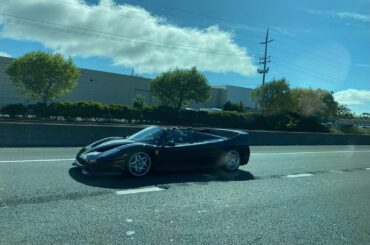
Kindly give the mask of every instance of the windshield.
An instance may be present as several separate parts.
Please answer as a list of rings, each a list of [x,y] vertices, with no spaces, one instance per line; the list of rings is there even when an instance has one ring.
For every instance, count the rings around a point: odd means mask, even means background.
[[[144,129],[130,136],[128,139],[145,143],[154,144],[156,144],[159,140],[165,130],[162,128],[156,126],[152,126]]]

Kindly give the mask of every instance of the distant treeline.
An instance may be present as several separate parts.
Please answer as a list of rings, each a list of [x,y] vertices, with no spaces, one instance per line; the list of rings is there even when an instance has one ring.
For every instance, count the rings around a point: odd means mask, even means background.
[[[276,113],[271,115],[264,115],[259,113],[249,112],[224,111],[218,112],[213,112],[186,110],[182,110],[177,113],[176,109],[170,107],[160,106],[132,106],[113,104],[104,104],[97,102],[83,102],[57,102],[46,105],[43,103],[25,105],[21,104],[10,104],[5,106],[1,109],[1,113],[12,118],[32,118],[52,120],[85,121],[118,121],[124,123],[168,124],[173,124],[187,126],[201,126],[218,127],[247,129],[270,130],[296,131],[317,132],[327,132],[328,130],[325,126],[321,125],[317,117],[311,116],[303,116],[297,113],[293,112]]]

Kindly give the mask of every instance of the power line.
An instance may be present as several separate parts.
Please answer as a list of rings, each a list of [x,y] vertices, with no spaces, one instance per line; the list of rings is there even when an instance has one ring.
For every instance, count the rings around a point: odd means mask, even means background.
[[[318,78],[327,80],[331,81],[328,83],[333,83],[337,84],[343,88],[348,88],[343,85],[343,82],[345,81],[341,81],[336,78],[329,76],[325,74],[321,73],[318,72],[305,67],[300,66],[283,60],[276,57],[273,57],[277,62],[282,64],[287,65],[293,68],[301,71],[312,75]],[[365,87],[366,88],[370,89],[370,87]],[[363,85],[362,86],[364,87]]]
[[[4,18],[1,20],[6,20],[18,24],[26,25],[40,28],[45,29],[51,29],[57,31],[74,34],[79,34],[87,36],[92,36],[106,39],[111,40],[118,40],[115,37],[119,37],[118,41],[127,40],[131,40],[138,41],[151,44],[151,45],[168,49],[180,49],[188,51],[202,52],[203,53],[220,55],[231,56],[245,57],[245,55],[241,55],[224,50],[204,48],[200,47],[181,46],[168,43],[151,40],[142,39],[142,38],[133,37],[117,34],[98,31],[91,29],[82,28],[65,25],[60,24],[51,22],[29,18],[17,16],[6,14],[0,12],[0,15],[9,16],[15,19],[8,19]],[[40,23],[48,25],[42,25],[34,23],[28,22],[26,22],[31,21]],[[26,21],[21,20],[13,20],[16,19],[25,19]],[[91,35],[91,33],[99,34],[97,35]],[[112,39],[113,36],[115,39]]]
[[[322,52],[324,52],[336,57],[344,59],[347,59],[347,57],[343,56],[338,54],[325,49],[320,48],[316,46],[301,40],[295,39],[297,38],[289,37],[290,42],[292,40],[307,47],[310,47],[314,49],[318,50]],[[287,37],[283,36],[281,37],[288,39]]]
[[[234,21],[209,15],[206,15],[187,10],[176,8],[161,4],[155,3],[151,1],[145,0],[135,0],[133,1],[147,3],[152,5],[156,5],[160,7],[169,9],[193,15],[198,16],[204,17],[210,19],[219,20],[223,22],[231,23],[235,24],[246,25],[262,30],[262,27],[254,25],[238,22]],[[323,49],[317,47],[313,45],[299,40],[292,37],[288,37],[290,41],[294,41],[307,47],[310,47],[319,51],[320,52],[318,56],[321,56],[323,58],[327,61],[329,60],[333,63],[336,63],[342,65],[347,65],[340,62],[336,59],[334,57],[347,60],[347,57],[342,56],[328,50]],[[279,43],[294,49],[302,50],[307,54],[313,56],[317,56],[307,52],[307,51],[290,44],[285,41]],[[367,75],[370,73],[363,70],[360,70],[352,65],[350,65],[352,70],[353,69]],[[285,35],[280,35],[284,38],[288,39]],[[241,40],[246,40],[248,39],[242,38],[238,38]],[[330,59],[326,56],[330,54]],[[245,36],[247,35],[240,34],[239,35]],[[327,55],[324,55],[325,52]]]
[[[111,11],[102,9],[96,9],[93,11],[105,12],[111,14],[118,15],[124,18],[129,19],[137,19],[141,21],[139,22],[149,22],[155,24],[160,24],[162,23],[154,20],[144,20],[130,16],[130,17],[119,13],[115,13]],[[186,22],[193,23],[200,27],[209,27],[209,25],[202,24],[198,21],[196,21],[192,19],[191,20],[183,18],[182,18],[178,16],[175,18],[186,20]],[[245,36],[245,38],[241,38],[239,39],[244,40],[250,42],[254,42],[259,39],[257,37],[253,37],[241,34],[241,36]],[[70,6],[78,8],[81,7],[80,5],[67,2],[59,1],[58,3],[62,4],[66,6]],[[220,18],[214,17],[208,17],[211,18],[218,19]],[[223,22],[229,22],[231,21],[221,20]],[[161,24],[169,24],[171,24],[165,22]],[[150,3],[156,5],[158,4],[156,3]],[[184,10],[183,12],[190,12],[185,10]],[[198,15],[203,16],[199,14],[194,14],[194,15]],[[262,30],[263,30],[262,27],[258,27]],[[233,23],[238,24],[237,22],[233,22]],[[162,7],[166,7],[163,4]],[[176,10],[180,11],[182,10],[178,9]],[[134,0],[135,1],[139,2],[140,1]],[[171,10],[171,7],[167,7],[170,8]]]
[[[300,56],[303,54],[299,53],[298,53],[288,49],[282,49],[278,47],[274,47],[274,51],[277,51],[282,54],[285,55],[288,53],[294,56],[295,57],[299,57],[303,60],[312,63],[318,63],[318,61],[313,61],[315,60],[306,57]],[[333,65],[330,65],[336,67],[337,67],[341,69],[344,67],[349,67],[352,69],[356,68],[352,65],[341,63],[337,62],[334,66],[334,62],[335,61],[331,61],[324,57],[319,56],[321,55],[317,55],[307,52],[306,52],[302,55],[307,55],[312,57],[315,58],[321,57],[323,60],[323,61],[328,62]],[[355,71],[361,73],[361,75],[369,75],[369,72],[364,70],[357,70]],[[319,62],[322,63],[324,62]]]
[[[226,22],[245,25],[244,24],[244,23],[237,22],[225,19],[222,19],[218,17],[197,13],[187,10],[185,10],[168,6],[165,5],[152,2],[140,0],[136,0],[134,1],[141,2],[145,2],[150,4],[159,6],[163,8],[166,8],[186,13],[188,14],[200,16],[208,18],[220,20],[224,22]],[[80,7],[80,5],[61,1],[59,3],[66,5],[76,6]],[[244,38],[238,38],[241,40],[248,40],[248,42],[252,40],[253,38],[255,41],[255,37],[252,37],[248,36],[248,39]],[[113,13],[119,15],[125,18],[134,19],[134,18],[121,14],[117,13]],[[284,41],[283,43],[285,43],[290,47],[297,48],[295,49],[301,50],[303,49],[301,49],[289,44]],[[105,10],[103,9],[99,9],[99,11],[106,12],[112,14],[112,11]],[[225,50],[212,49],[217,52],[219,51],[223,52]],[[332,59],[333,62],[340,64],[342,64],[343,63],[339,63],[336,59],[335,61]],[[368,74],[368,72],[361,70],[357,70],[359,71]],[[158,23],[156,22],[151,20],[147,20],[147,21],[155,23]],[[296,41],[297,42],[301,42],[296,39],[292,38],[291,39]],[[248,24],[249,26],[253,26],[255,27],[257,26]],[[322,49],[320,50],[325,52],[328,50],[324,50]],[[352,67],[352,69],[356,69],[358,67]],[[328,60],[328,57],[325,57],[325,60]],[[307,45],[312,47],[316,48],[315,47],[311,45]],[[195,22],[198,24],[199,26],[199,22]],[[240,34],[244,37],[245,35]],[[282,37],[286,38],[285,36]]]
[[[254,25],[249,24],[235,21],[233,20],[217,17],[211,15],[207,15],[191,11],[173,7],[166,5],[157,3],[152,1],[144,0],[135,0],[133,1],[145,3],[153,5],[156,5],[160,7],[169,9],[189,14],[195,16],[199,16],[204,17],[209,19],[220,20],[220,21],[233,24],[244,25],[252,27],[257,30],[261,31],[265,29],[262,26]],[[289,37],[289,39],[297,42],[304,45],[322,51],[320,52],[325,52],[330,54],[333,56],[339,57],[343,59],[347,59],[347,57],[342,56],[330,51],[320,48],[317,47],[313,45],[294,38],[293,37]],[[283,35],[281,35],[282,37],[286,38],[288,38]]]
[[[252,27],[260,30],[261,31],[265,30],[264,27],[260,26],[237,22],[232,20],[218,17],[206,14],[203,14],[191,11],[173,7],[155,2],[144,0],[135,0],[133,1],[145,3],[152,5],[155,5],[160,7],[176,11],[185,13],[191,15],[195,16],[199,16],[204,17],[209,19],[218,20],[226,23],[237,24],[241,25],[240,24]]]

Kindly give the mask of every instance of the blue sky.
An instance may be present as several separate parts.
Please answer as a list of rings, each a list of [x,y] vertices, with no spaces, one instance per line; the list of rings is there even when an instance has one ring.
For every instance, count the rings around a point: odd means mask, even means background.
[[[258,44],[264,39],[266,28],[270,27],[270,38],[275,39],[269,46],[269,55],[271,56],[270,71],[267,75],[267,79],[287,77],[292,87],[302,87],[323,88],[334,92],[338,101],[349,105],[351,109],[358,113],[370,111],[370,0],[342,0],[332,1],[312,0],[308,1],[238,0],[227,1],[197,0],[137,0],[119,1],[106,0],[102,1],[62,0],[57,3],[41,7],[41,0],[22,1],[18,0],[7,0],[0,8],[0,55],[8,55],[15,57],[34,50],[49,50],[71,55],[78,66],[86,68],[129,74],[132,67],[140,76],[153,77],[160,72],[175,66],[185,67],[196,65],[206,76],[211,84],[228,84],[253,88],[261,83],[261,75],[254,73],[259,58],[263,53],[263,45]],[[77,29],[79,33],[69,33],[72,27]],[[65,16],[74,12],[82,14]]]

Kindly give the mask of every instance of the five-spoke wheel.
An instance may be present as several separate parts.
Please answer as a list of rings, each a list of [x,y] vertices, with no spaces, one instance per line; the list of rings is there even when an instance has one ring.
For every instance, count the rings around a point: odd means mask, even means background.
[[[147,153],[143,152],[136,152],[130,156],[128,164],[128,170],[131,175],[137,177],[141,177],[145,175],[150,171],[151,167],[151,159],[149,155]]]
[[[230,171],[234,171],[238,169],[240,164],[240,155],[238,151],[234,150],[229,150],[231,151],[226,152],[224,159],[224,165],[226,169],[226,170]]]

